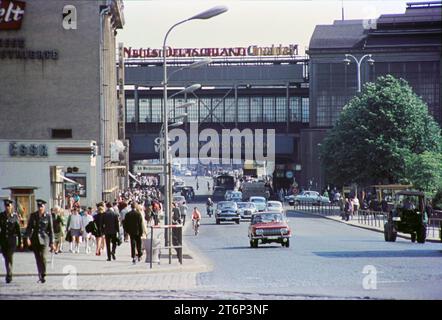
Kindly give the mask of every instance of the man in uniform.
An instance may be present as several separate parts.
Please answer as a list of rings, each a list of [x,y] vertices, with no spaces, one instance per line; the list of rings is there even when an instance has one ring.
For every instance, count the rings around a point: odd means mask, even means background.
[[[21,249],[23,248],[22,239],[21,235],[18,215],[14,212],[13,207],[13,201],[9,200],[4,200],[5,211],[0,214],[0,247],[5,261],[6,271],[6,283],[10,283],[12,279],[13,255],[18,243]]]
[[[46,201],[38,199],[37,204],[38,210],[30,215],[30,217],[25,235],[27,238],[27,244],[34,251],[39,277],[39,282],[45,283],[46,269],[46,256],[49,245],[53,251],[54,249],[54,238],[52,217],[51,214],[46,211]]]

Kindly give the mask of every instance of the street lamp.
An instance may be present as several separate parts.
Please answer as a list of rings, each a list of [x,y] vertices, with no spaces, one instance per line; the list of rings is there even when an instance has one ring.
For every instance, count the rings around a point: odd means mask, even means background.
[[[345,58],[343,61],[346,65],[350,65],[351,61],[349,58],[353,58],[357,65],[358,89],[358,92],[361,92],[361,65],[362,61],[366,58],[368,58],[367,62],[371,65],[373,65],[375,61],[372,59],[372,55],[371,54],[367,54],[361,57],[359,60],[354,56],[350,54],[345,54]]]
[[[168,116],[169,114],[167,88],[168,84],[167,69],[167,48],[166,44],[168,36],[173,29],[179,25],[191,20],[204,19],[202,20],[209,19],[225,12],[229,9],[225,6],[216,6],[187,19],[181,21],[173,25],[167,32],[164,38],[163,45],[163,93],[164,109],[163,116],[164,144],[163,142],[164,150],[164,158],[165,180],[164,178],[165,187],[164,202],[165,216],[167,220],[166,224],[171,223],[171,185],[170,181],[171,173],[171,169],[170,158],[168,150],[169,141],[168,132]],[[195,62],[191,68],[198,67],[209,63],[211,62],[207,59],[203,62]],[[184,91],[188,88],[179,93],[192,92],[200,88],[192,87],[192,91]],[[168,244],[172,243],[170,238],[171,232],[167,233]],[[169,248],[169,263],[170,261],[171,251]]]

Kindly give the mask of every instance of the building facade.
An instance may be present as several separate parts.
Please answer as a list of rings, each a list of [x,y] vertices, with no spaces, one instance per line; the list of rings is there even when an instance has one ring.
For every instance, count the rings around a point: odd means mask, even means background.
[[[442,124],[441,91],[441,29],[442,5],[440,1],[408,3],[405,13],[382,15],[376,20],[360,20],[336,21],[331,25],[317,25],[311,38],[308,52],[310,60],[310,128],[301,132],[301,150],[303,170],[302,181],[319,189],[326,186],[319,158],[319,147],[328,130],[333,127],[343,107],[357,92],[358,87],[357,74],[357,67],[354,61],[349,65],[343,63],[346,54],[352,54],[358,59],[367,54],[371,54],[375,62],[371,66],[365,58],[361,65],[361,82],[374,81],[377,77],[388,74],[407,80],[417,95],[421,96],[428,106],[429,112],[440,125]]]
[[[20,186],[27,190],[34,190],[32,197],[48,199],[52,205],[61,203],[58,195],[53,193],[54,188],[51,182],[58,183],[59,179],[50,179],[50,167],[58,167],[59,175],[78,182],[86,180],[87,188],[78,190],[84,197],[81,205],[93,205],[99,200],[114,200],[124,181],[124,159],[117,154],[123,151],[124,134],[119,129],[122,117],[121,98],[117,90],[116,47],[116,31],[124,25],[122,1],[41,0],[23,1],[1,1],[2,6],[10,6],[15,14],[9,21],[0,22],[0,116],[0,136],[2,140],[0,154],[0,197],[11,197],[10,187]],[[45,156],[35,153],[35,146],[48,146],[49,154]],[[39,172],[34,178],[24,179],[23,171],[31,175],[34,170]],[[18,153],[11,152],[12,145],[19,145]],[[33,170],[19,171],[28,165]],[[78,156],[83,164],[75,166]],[[72,172],[72,167],[77,168],[77,172]]]

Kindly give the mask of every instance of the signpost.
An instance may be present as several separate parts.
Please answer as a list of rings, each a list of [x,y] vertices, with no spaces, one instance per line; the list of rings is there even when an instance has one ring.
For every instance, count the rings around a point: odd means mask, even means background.
[[[135,165],[133,170],[135,173],[152,174],[163,174],[164,172],[164,165],[154,165],[148,164],[150,165]]]

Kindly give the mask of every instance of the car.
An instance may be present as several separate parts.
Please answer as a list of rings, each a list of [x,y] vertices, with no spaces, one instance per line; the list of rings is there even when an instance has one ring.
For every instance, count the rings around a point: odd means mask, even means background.
[[[177,204],[179,206],[185,203],[186,201],[185,197],[183,196],[174,196],[173,198],[173,202]]]
[[[257,211],[255,204],[252,202],[237,202],[238,209],[241,217],[243,219],[251,219],[252,215],[256,213]]]
[[[425,195],[423,192],[411,190],[404,190],[396,193],[392,210],[388,213],[387,220],[384,225],[384,237],[386,242],[396,242],[397,232],[406,233],[411,234],[411,242],[425,243],[427,233],[428,217],[425,206]]]
[[[257,196],[253,196],[249,198],[249,202],[253,202],[255,205],[258,211],[264,211],[266,208],[266,201],[265,197]]]
[[[283,213],[284,211],[284,209],[282,203],[279,201],[269,201],[267,202],[266,211],[267,211]]]
[[[283,214],[275,212],[261,212],[253,215],[248,229],[248,235],[251,248],[257,248],[259,244],[276,243],[280,243],[284,247],[290,247],[290,238],[292,234],[291,230],[288,224],[286,219]]]
[[[233,221],[239,224],[241,219],[239,211],[236,202],[230,201],[221,201],[217,203],[217,207],[215,212],[216,224],[220,224],[221,221]]]
[[[213,196],[211,196],[215,199],[223,199],[226,191],[225,192],[225,188],[220,186],[216,186],[214,187]]]
[[[224,195],[224,199],[227,201],[230,201],[231,200],[231,196],[233,192],[233,190],[227,190]]]
[[[241,202],[242,200],[242,192],[238,191],[233,191],[230,196],[229,198],[230,198],[229,200],[237,202]]]
[[[183,186],[181,189],[181,195],[185,197],[188,201],[193,200],[195,196],[195,194],[194,190],[192,186]]]
[[[186,176],[192,176],[192,172],[190,170],[186,170],[184,174]]]
[[[294,199],[294,204],[309,204],[316,205],[325,204],[329,204],[331,203],[328,197],[321,196],[318,191],[302,191],[302,192],[295,196]]]

